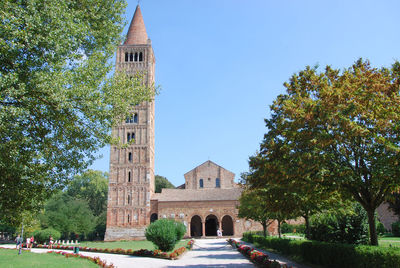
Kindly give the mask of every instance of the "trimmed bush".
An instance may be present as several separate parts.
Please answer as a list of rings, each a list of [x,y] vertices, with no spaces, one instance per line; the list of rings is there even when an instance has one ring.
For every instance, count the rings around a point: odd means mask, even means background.
[[[378,235],[382,235],[385,234],[386,230],[384,226],[381,222],[378,222],[376,226],[377,231]]]
[[[320,265],[326,267],[346,267],[365,268],[374,267],[387,268],[400,267],[400,252],[394,248],[385,248],[373,246],[331,243],[312,241],[282,239],[271,237],[265,238],[261,236],[253,235],[252,239],[256,245],[266,249],[273,249],[283,254],[300,256],[305,261],[316,265]],[[249,242],[246,238],[252,235],[250,234],[243,238],[243,240]]]
[[[367,215],[364,209],[358,204],[353,204],[353,211],[330,211],[322,213],[319,213],[311,217],[310,231],[307,238],[311,240],[333,243],[356,244],[368,244],[368,226]]]
[[[177,240],[178,241],[179,241],[183,238],[185,233],[186,233],[186,229],[185,225],[181,222],[179,222],[175,221],[176,234]]]
[[[399,237],[400,235],[400,221],[398,221],[393,223],[392,224],[392,234],[395,236]]]
[[[150,224],[146,229],[146,234],[145,232],[146,239],[154,243],[158,249],[166,252],[172,250],[178,241],[182,239],[183,236],[186,231],[186,227],[181,223],[175,222],[174,220],[164,219],[160,219]]]
[[[52,236],[53,240],[57,240],[60,239],[61,235],[59,231],[56,230],[51,228],[41,230],[35,231],[34,230],[33,235],[34,237],[36,242],[39,243],[49,243],[49,237]]]
[[[305,224],[289,224],[285,222],[281,224],[281,232],[282,234],[287,233],[297,233],[304,234],[305,232]]]

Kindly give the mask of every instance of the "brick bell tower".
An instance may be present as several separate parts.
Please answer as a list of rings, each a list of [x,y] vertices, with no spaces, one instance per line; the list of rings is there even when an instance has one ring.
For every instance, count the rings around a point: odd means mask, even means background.
[[[134,240],[143,239],[146,226],[150,223],[150,198],[154,191],[154,116],[155,112],[154,102],[144,102],[131,108],[130,116],[112,129],[112,135],[125,143],[133,141],[128,147],[122,148],[115,146],[110,147],[110,170],[107,215],[107,224],[105,236],[105,241],[126,240]],[[150,86],[154,84],[155,59],[150,40],[147,35],[140,7],[137,6],[124,43],[118,47],[116,57],[116,69],[134,75],[138,72],[144,74],[145,83]]]

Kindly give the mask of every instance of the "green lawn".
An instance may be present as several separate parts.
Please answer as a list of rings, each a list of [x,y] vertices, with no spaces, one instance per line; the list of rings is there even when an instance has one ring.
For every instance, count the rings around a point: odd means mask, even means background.
[[[386,247],[400,247],[400,237],[384,236],[386,237],[380,237],[378,238],[379,246]],[[305,239],[303,234],[290,233],[286,233],[282,235],[282,238],[285,238],[285,236],[291,236],[288,238],[293,239]]]
[[[379,240],[379,245],[385,247],[400,247],[400,237],[380,237]]]
[[[82,247],[99,248],[107,248],[112,249],[116,248],[129,249],[135,250],[144,249],[152,250],[156,249],[153,243],[148,241],[128,241],[106,242],[99,242],[85,241],[80,243],[81,248]],[[180,248],[181,247],[186,246],[189,240],[180,240],[182,241],[178,242],[174,249]]]
[[[15,249],[0,249],[0,267],[5,268],[13,268],[40,267],[63,267],[67,268],[74,267],[98,267],[97,265],[88,260],[77,258],[67,258],[61,255],[42,253],[44,254],[32,253],[24,250],[21,255],[18,255],[18,251]]]

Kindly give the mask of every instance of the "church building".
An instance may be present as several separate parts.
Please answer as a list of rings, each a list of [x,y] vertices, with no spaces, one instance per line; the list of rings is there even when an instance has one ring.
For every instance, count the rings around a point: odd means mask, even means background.
[[[112,135],[127,143],[133,141],[127,146],[122,148],[114,145],[110,147],[110,170],[105,241],[144,239],[145,229],[151,222],[161,218],[173,219],[184,223],[187,228],[186,236],[197,237],[215,236],[218,228],[222,230],[224,236],[241,236],[244,231],[253,230],[263,230],[259,223],[238,218],[238,200],[242,190],[234,181],[234,174],[211,161],[207,161],[184,175],[185,183],[175,189],[163,189],[161,193],[154,193],[154,167],[155,143],[154,124],[155,112],[154,101],[142,103],[131,108],[131,116],[112,129]],[[143,73],[146,85],[155,84],[155,58],[150,39],[148,38],[139,4],[136,9],[124,43],[118,46],[116,57],[116,71],[123,71],[134,76],[138,72]],[[269,233],[276,233],[276,225],[272,224],[269,228]]]

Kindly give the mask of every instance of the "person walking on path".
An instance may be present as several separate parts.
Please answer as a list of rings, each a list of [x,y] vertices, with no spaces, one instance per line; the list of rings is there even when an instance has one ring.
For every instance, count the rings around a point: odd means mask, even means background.
[[[16,249],[19,249],[22,245],[22,239],[20,235],[19,234],[15,240],[16,242]]]
[[[218,237],[222,237],[222,231],[219,229],[217,229],[217,235]]]
[[[50,234],[49,241],[49,248],[52,249],[53,243],[53,239],[51,235]]]
[[[32,235],[30,239],[30,248],[31,250],[34,242],[34,236]]]

